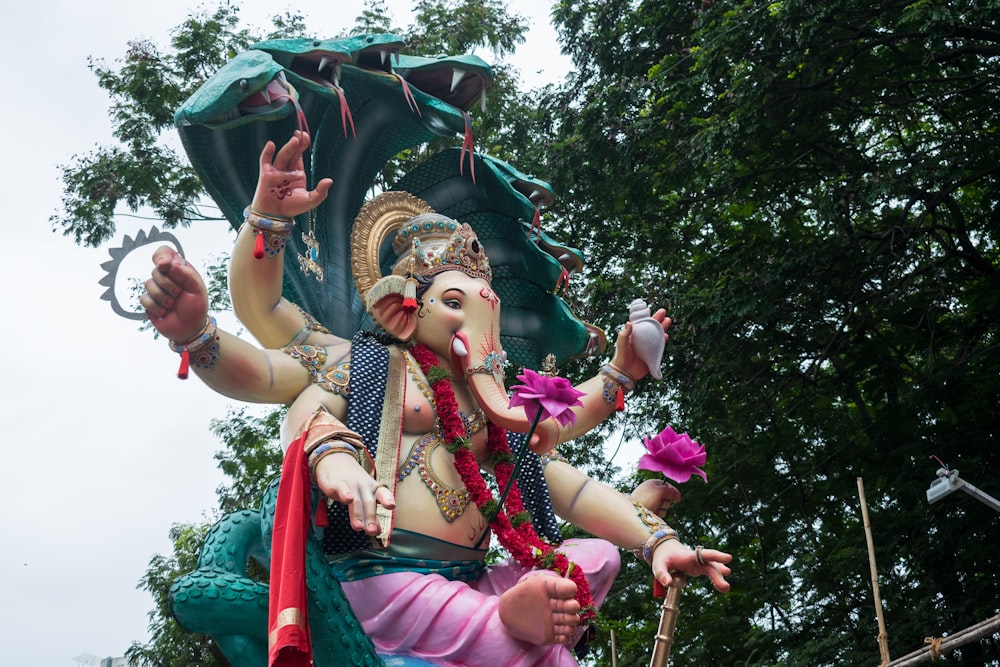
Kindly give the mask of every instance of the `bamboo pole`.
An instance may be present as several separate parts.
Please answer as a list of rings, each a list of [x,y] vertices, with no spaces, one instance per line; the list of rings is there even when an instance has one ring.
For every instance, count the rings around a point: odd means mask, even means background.
[[[947,637],[938,639],[930,637],[925,638],[926,646],[888,663],[887,667],[909,667],[934,660],[938,657],[949,653],[957,648],[1000,632],[1000,614],[991,618],[957,632]]]
[[[672,584],[667,589],[662,608],[660,621],[650,662],[650,667],[666,667],[669,661],[669,657],[672,646],[676,620],[679,613],[679,602],[683,588],[686,584],[686,578],[679,575],[674,575]]]
[[[865,497],[863,479],[858,476],[857,481],[867,544],[873,593],[879,630],[878,639],[881,660],[880,667],[886,667],[890,661],[890,656],[887,641],[887,634],[883,615],[883,611],[878,584],[876,563],[871,526],[868,514],[868,509]]]
[[[610,630],[611,656],[611,661],[612,667],[618,667],[617,652],[616,639],[615,632],[612,627]]]

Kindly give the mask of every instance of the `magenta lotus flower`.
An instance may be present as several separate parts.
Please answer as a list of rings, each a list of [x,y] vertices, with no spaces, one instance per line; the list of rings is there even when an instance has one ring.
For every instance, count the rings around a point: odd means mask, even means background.
[[[513,395],[509,403],[510,409],[522,405],[528,418],[537,418],[539,422],[552,416],[563,426],[576,424],[576,415],[570,408],[583,405],[579,398],[585,394],[576,390],[568,380],[562,377],[542,375],[526,368],[522,374],[516,378],[525,384],[512,386]]]
[[[668,426],[652,438],[647,437],[642,440],[648,453],[641,457],[637,468],[661,473],[666,477],[676,482],[681,483],[688,481],[693,474],[699,475],[707,482],[707,475],[698,467],[704,465],[706,461],[705,447],[690,438],[686,433],[678,434]]]

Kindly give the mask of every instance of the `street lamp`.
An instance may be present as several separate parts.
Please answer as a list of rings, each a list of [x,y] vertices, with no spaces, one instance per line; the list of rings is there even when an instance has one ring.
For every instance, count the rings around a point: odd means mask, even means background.
[[[967,481],[959,477],[958,469],[949,470],[943,467],[938,469],[936,473],[937,477],[926,491],[927,501],[932,504],[960,489],[998,512],[1000,512],[1000,501],[976,487]]]

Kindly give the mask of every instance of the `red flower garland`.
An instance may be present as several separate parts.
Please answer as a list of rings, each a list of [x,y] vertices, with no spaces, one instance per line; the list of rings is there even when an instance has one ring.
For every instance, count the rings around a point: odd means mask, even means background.
[[[515,560],[523,566],[548,569],[572,580],[577,586],[576,599],[581,606],[580,617],[585,621],[595,617],[595,609],[588,583],[581,568],[570,561],[564,553],[558,551],[539,537],[526,513],[519,488],[515,480],[502,509],[498,507],[490,524],[501,545],[509,551]],[[486,508],[497,503],[486,484],[471,448],[447,371],[429,348],[420,343],[411,348],[410,352],[421,368],[434,394],[436,412],[442,426],[444,443],[454,456],[454,464],[474,503],[487,516]],[[487,451],[495,459],[494,469],[498,485],[502,488],[506,486],[514,469],[513,457],[507,441],[507,431],[489,422]]]

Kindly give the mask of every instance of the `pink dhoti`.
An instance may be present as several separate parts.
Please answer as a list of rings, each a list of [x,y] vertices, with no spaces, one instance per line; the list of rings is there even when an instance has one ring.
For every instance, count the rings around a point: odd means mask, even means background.
[[[536,646],[516,639],[508,634],[498,615],[499,596],[527,576],[545,575],[558,576],[554,573],[526,568],[514,562],[507,562],[487,568],[480,578],[472,584],[449,580],[439,575],[414,572],[398,572],[341,583],[357,617],[380,653],[418,657],[444,667],[572,667],[578,664],[571,649],[563,645]],[[614,545],[599,539],[574,539],[564,542],[558,549],[585,572],[595,605],[602,605],[620,567],[619,553]],[[582,635],[582,627],[573,643]]]

